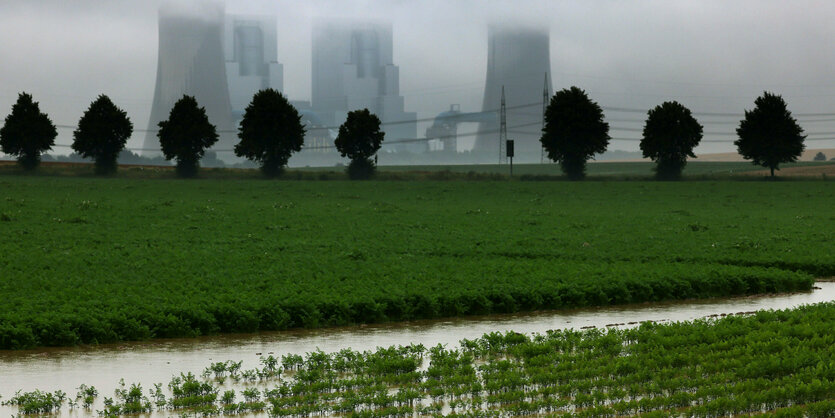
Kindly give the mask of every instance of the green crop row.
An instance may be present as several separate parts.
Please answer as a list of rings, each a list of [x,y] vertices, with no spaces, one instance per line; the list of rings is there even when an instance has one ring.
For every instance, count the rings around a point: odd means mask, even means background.
[[[835,336],[830,329],[835,317],[835,303],[826,303],[782,311],[761,311],[756,314],[660,325],[647,322],[631,329],[549,331],[545,334],[491,333],[474,340],[463,340],[458,348],[411,346],[388,347],[362,352],[347,349],[332,353],[317,351],[301,356],[261,357],[261,367],[242,369],[241,362],[226,361],[210,364],[200,378],[190,373],[177,375],[167,384],[168,394],[159,383],[146,395],[140,385],[119,383],[114,397],[105,397],[103,415],[122,415],[156,411],[236,414],[263,411],[272,416],[344,415],[349,416],[400,416],[429,415],[482,416],[534,415],[539,416],[598,416],[709,417],[749,415],[830,417],[835,410]],[[60,412],[65,394],[37,391],[17,394],[5,404],[18,406],[21,412]],[[71,406],[90,408],[97,391],[83,384]]]
[[[828,182],[581,183],[463,182],[281,182],[233,180],[163,180],[6,177],[0,179],[0,349],[58,345],[350,324],[475,314],[803,290],[811,288],[813,276],[835,276],[835,217],[827,208],[835,207],[835,193]]]
[[[494,277],[466,274],[419,278],[404,272],[403,276],[388,278],[375,276],[371,270],[356,278],[338,280],[286,277],[260,281],[255,288],[237,287],[237,281],[215,283],[195,278],[176,280],[131,283],[125,280],[118,288],[92,286],[81,280],[68,280],[61,284],[35,279],[17,286],[22,293],[5,301],[15,308],[0,313],[0,348],[22,348],[43,345],[72,345],[166,337],[206,335],[224,332],[271,330],[468,315],[632,303],[759,293],[787,292],[808,289],[814,281],[811,275],[774,269],[710,265],[673,264],[655,268],[629,264],[610,264],[595,266],[526,261],[518,276],[500,260],[488,264],[499,273]],[[57,292],[34,302],[26,295],[51,285]],[[73,300],[69,305],[61,300]]]

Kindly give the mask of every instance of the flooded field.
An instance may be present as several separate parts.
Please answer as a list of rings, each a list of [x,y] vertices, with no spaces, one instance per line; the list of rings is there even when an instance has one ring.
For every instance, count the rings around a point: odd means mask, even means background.
[[[422,344],[428,347],[443,343],[454,348],[462,338],[473,339],[489,332],[511,330],[524,333],[541,333],[554,329],[618,326],[629,327],[644,321],[666,322],[742,313],[766,309],[782,309],[820,302],[835,300],[835,282],[818,282],[812,292],[786,295],[769,295],[660,304],[642,304],[593,309],[539,312],[399,323],[353,327],[220,336],[192,339],[162,340],[128,344],[22,351],[0,351],[0,393],[6,401],[18,390],[63,390],[73,399],[80,384],[94,385],[102,396],[111,396],[121,378],[128,383],[140,383],[147,389],[158,383],[166,384],[172,376],[181,372],[199,373],[212,362],[230,360],[243,361],[243,368],[258,366],[259,356],[301,354],[319,349],[326,352],[334,352],[346,348],[365,350],[395,345]],[[0,415],[14,414],[15,408],[1,407]]]

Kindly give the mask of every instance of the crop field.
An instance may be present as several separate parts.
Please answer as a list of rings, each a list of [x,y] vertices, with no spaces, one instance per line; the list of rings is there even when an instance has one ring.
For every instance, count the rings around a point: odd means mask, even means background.
[[[0,348],[69,345],[180,336],[378,322],[398,320],[804,290],[810,289],[815,277],[835,276],[835,188],[826,181],[757,182],[714,181],[674,183],[648,182],[451,182],[195,180],[0,176]]]
[[[347,349],[332,353],[316,351],[304,355],[262,356],[259,367],[244,370],[242,362],[226,361],[211,363],[199,377],[187,372],[175,375],[165,387],[161,382],[150,388],[122,382],[112,396],[106,393],[100,415],[125,415],[152,412],[238,415],[265,411],[271,416],[424,416],[444,414],[450,416],[504,416],[527,415],[597,417],[609,416],[706,417],[753,415],[792,417],[832,417],[835,413],[835,338],[830,325],[835,321],[835,304],[827,303],[785,311],[764,311],[711,320],[666,324],[643,323],[638,328],[551,331],[531,336],[511,332],[486,334],[476,340],[462,340],[459,347],[409,345],[360,352]],[[19,392],[4,402],[26,413],[61,412],[66,400],[72,408],[90,412],[97,407],[98,390],[82,383],[74,399],[61,392]]]

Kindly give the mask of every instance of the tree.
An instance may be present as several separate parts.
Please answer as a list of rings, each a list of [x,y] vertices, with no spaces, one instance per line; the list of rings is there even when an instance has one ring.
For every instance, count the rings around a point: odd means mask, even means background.
[[[125,111],[119,108],[105,95],[100,95],[90,106],[80,119],[78,127],[74,132],[74,141],[71,148],[86,158],[93,158],[95,162],[95,169],[97,174],[109,174],[115,172],[117,167],[117,159],[133,131],[133,126]]]
[[[301,122],[301,117],[298,112],[281,93],[273,89],[265,89],[256,93],[251,102],[247,107],[239,127],[239,133],[240,143],[235,146],[235,154],[260,163],[264,174],[270,177],[280,175],[293,152],[300,151],[304,142],[305,130]]]
[[[371,158],[380,149],[385,133],[380,131],[381,120],[367,109],[348,112],[346,121],[340,126],[338,135],[335,141],[336,147],[343,157],[349,157],[351,161],[347,169],[350,179],[366,179],[372,176],[376,168],[375,163]]]
[[[183,177],[191,177],[196,175],[199,165],[199,161],[206,149],[212,146],[219,139],[215,126],[210,123],[204,108],[199,106],[195,98],[191,96],[184,95],[181,99],[177,101],[170,112],[169,119],[158,123],[160,128],[158,135],[163,154],[167,160],[176,159],[176,172]]]
[[[595,154],[605,152],[610,138],[608,134],[609,128],[608,124],[603,121],[603,114],[599,105],[589,99],[584,90],[575,87],[557,92],[552,98],[546,110],[545,119],[545,125],[540,141],[547,152],[549,159],[560,163],[563,172],[571,179],[577,180],[585,177],[586,161]]]
[[[692,115],[689,109],[674,101],[663,103],[648,112],[648,116],[643,129],[643,137],[639,145],[644,157],[649,158],[656,162],[656,176],[661,179],[679,179],[688,157],[695,157],[693,150],[699,143],[702,138],[703,128]]]
[[[50,150],[53,145],[57,132],[56,128],[47,115],[41,112],[38,103],[33,101],[32,96],[24,92],[19,94],[17,102],[13,105],[11,113],[6,117],[4,125],[0,130],[0,150],[6,154],[17,156],[19,164],[26,170],[33,170],[39,165],[42,152]]]
[[[813,161],[826,161],[826,156],[823,152],[819,152],[814,156]]]
[[[738,138],[734,143],[737,147],[739,152],[744,158],[753,160],[753,164],[770,168],[772,178],[775,169],[779,169],[779,163],[795,162],[804,149],[804,139],[803,130],[792,116],[781,96],[766,92],[755,100],[755,108],[750,111],[745,110],[745,116],[737,130]]]

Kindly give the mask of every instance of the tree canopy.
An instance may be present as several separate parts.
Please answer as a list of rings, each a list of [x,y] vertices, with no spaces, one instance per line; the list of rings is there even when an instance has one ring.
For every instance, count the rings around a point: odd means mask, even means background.
[[[273,89],[265,89],[256,93],[247,108],[240,124],[238,136],[241,140],[235,147],[235,155],[259,162],[265,175],[272,176],[280,174],[293,152],[300,151],[304,143],[305,130],[301,122],[301,117],[298,112],[281,93]]]
[[[343,157],[347,157],[351,159],[348,169],[349,177],[359,179],[371,177],[375,170],[375,163],[371,159],[376,153],[380,149],[385,133],[380,130],[381,120],[367,109],[349,111],[346,121],[340,126],[338,135],[335,141],[337,149]]]
[[[667,179],[675,179],[680,177],[688,156],[695,157],[693,150],[699,143],[702,138],[703,128],[692,115],[690,110],[676,101],[662,103],[649,111],[643,130],[643,137],[640,143],[640,147],[644,157],[649,158],[656,162],[656,174],[658,178]]]
[[[208,148],[217,142],[219,138],[215,126],[210,123],[204,107],[199,107],[195,97],[185,95],[176,102],[171,111],[167,120],[159,122],[160,129],[158,135],[163,154],[167,160],[176,159],[177,163],[176,167],[178,175],[185,177],[190,177],[196,175],[200,159]]]
[[[787,108],[786,102],[778,95],[764,91],[764,94],[755,100],[755,108],[750,111],[745,110],[745,116],[737,129],[738,138],[734,143],[743,157],[751,160],[754,164],[769,168],[773,178],[775,169],[779,170],[779,163],[795,162],[805,149],[803,130]]]
[[[540,140],[547,153],[549,159],[560,163],[563,172],[571,179],[582,179],[585,175],[586,161],[595,154],[605,152],[609,142],[609,125],[603,121],[603,112],[599,105],[591,100],[583,90],[577,87],[572,87],[557,92],[551,99],[546,109],[545,120],[545,126]]]
[[[19,94],[17,102],[13,105],[11,113],[5,118],[5,122],[0,131],[0,149],[4,153],[18,157],[19,162],[24,169],[31,170],[39,166],[41,154],[45,151],[50,150],[57,135],[57,131],[55,126],[46,114],[41,112],[38,103],[33,101],[33,97],[24,92]]]
[[[94,159],[97,173],[104,174],[115,172],[119,155],[133,131],[133,125],[126,112],[119,108],[105,95],[100,95],[90,106],[80,119],[77,128],[74,132],[74,141],[71,148],[84,157]]]

